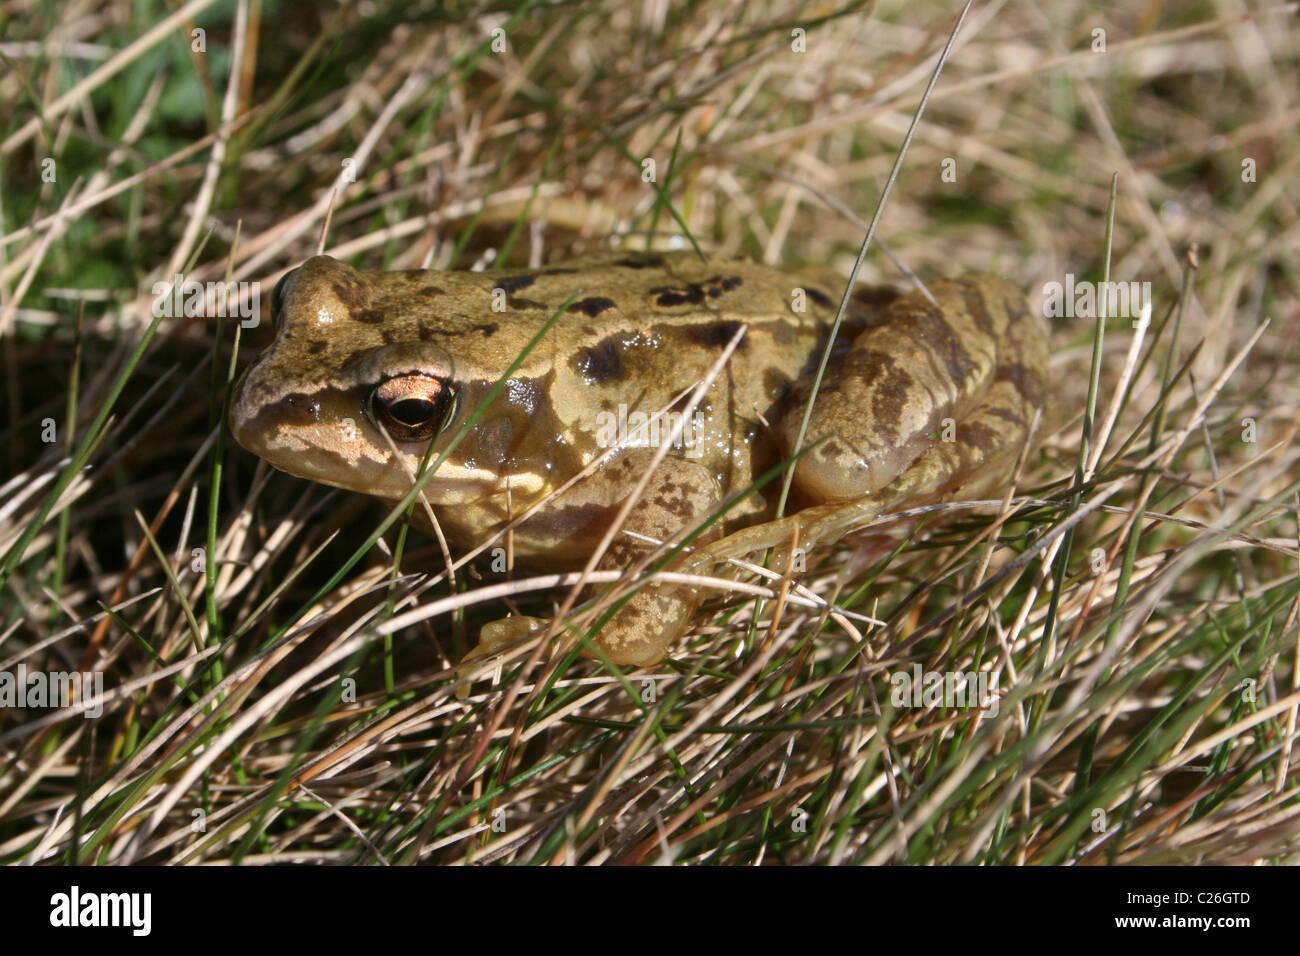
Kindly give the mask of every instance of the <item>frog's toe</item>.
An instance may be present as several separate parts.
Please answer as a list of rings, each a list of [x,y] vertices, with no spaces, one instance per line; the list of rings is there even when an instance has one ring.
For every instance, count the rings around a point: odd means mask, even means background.
[[[462,681],[475,671],[480,661],[494,656],[512,644],[539,629],[548,625],[549,621],[539,618],[519,615],[490,622],[481,627],[478,645],[467,652],[457,668],[457,678]],[[457,691],[457,697],[463,699],[468,695],[470,684],[465,683]]]
[[[466,659],[490,656],[549,623],[546,619],[520,615],[516,615],[487,623],[480,629],[479,645],[466,655]]]

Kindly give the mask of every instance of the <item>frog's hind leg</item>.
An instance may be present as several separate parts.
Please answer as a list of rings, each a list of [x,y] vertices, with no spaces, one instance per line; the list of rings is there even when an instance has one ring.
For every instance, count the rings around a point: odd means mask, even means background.
[[[933,283],[929,288],[940,305],[937,309],[919,292],[891,299],[882,294],[883,312],[870,318],[843,360],[830,368],[811,415],[803,448],[823,440],[800,459],[794,480],[806,507],[784,518],[740,530],[710,547],[710,554],[721,560],[797,542],[810,549],[873,523],[896,509],[976,496],[1003,483],[1030,435],[1035,413],[1045,402],[1047,343],[1022,294],[1006,282],[982,275]],[[802,382],[777,429],[789,454],[811,387]]]
[[[982,275],[935,282],[929,286],[938,307],[917,291],[893,300],[854,342],[851,349],[829,373],[814,404],[803,447],[822,441],[796,465],[795,484],[806,501],[829,503],[875,498],[878,511],[944,487],[970,489],[974,478],[982,479],[1013,461],[1026,440],[1034,414],[1043,402],[1047,361],[1046,340],[1020,291],[1000,280]],[[810,389],[805,383],[780,423],[780,434],[788,453],[792,449]]]

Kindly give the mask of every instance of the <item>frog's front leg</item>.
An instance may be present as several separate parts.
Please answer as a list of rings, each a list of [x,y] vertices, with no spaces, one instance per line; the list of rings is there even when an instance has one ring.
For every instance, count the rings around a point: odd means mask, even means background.
[[[639,534],[657,541],[672,541],[708,518],[721,499],[718,483],[708,470],[695,461],[669,456],[659,463],[644,490],[597,567],[601,570],[619,570],[637,563],[657,547],[634,536]],[[630,449],[569,489],[516,530],[525,538],[574,542],[596,547],[641,479],[654,453],[648,449]],[[616,665],[632,667],[652,665],[663,659],[669,646],[689,627],[690,619],[701,598],[694,588],[650,583],[639,588],[600,629],[592,641]],[[511,618],[484,626],[478,646],[468,654],[467,661],[487,656],[533,630],[539,622],[532,618]],[[682,552],[664,570],[680,570],[691,564],[691,555]],[[694,540],[701,545],[720,536],[715,525]]]

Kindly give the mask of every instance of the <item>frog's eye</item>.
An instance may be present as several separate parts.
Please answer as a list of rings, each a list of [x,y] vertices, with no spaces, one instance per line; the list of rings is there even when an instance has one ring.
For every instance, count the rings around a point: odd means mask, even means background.
[[[368,412],[372,420],[398,442],[411,442],[428,440],[441,431],[452,418],[456,403],[454,390],[448,381],[423,373],[412,373],[386,379],[375,388],[368,403]]]

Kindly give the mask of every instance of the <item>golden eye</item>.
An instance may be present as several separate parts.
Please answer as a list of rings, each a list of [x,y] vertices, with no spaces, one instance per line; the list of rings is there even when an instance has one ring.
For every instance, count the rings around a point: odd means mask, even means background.
[[[424,373],[412,373],[389,378],[380,383],[371,394],[367,409],[369,416],[376,425],[386,430],[393,440],[399,442],[425,441],[435,436],[451,421],[455,408],[455,392],[449,382]]]

